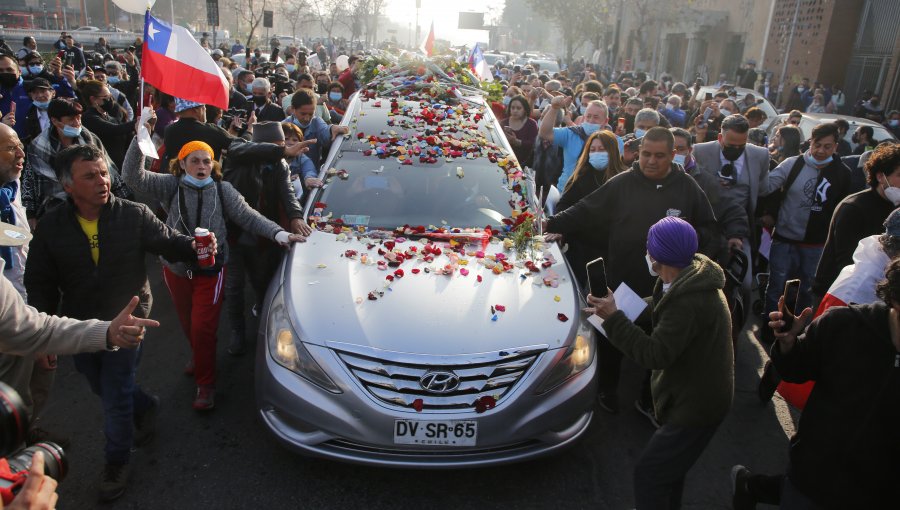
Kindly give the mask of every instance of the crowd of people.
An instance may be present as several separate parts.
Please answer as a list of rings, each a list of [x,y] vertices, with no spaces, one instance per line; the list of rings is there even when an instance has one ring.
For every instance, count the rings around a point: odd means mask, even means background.
[[[519,163],[534,170],[540,198],[553,214],[545,220],[546,240],[568,244],[567,257],[580,283],[586,284],[585,263],[603,256],[610,288],[625,284],[651,303],[646,314],[632,322],[617,308],[613,296],[595,288],[586,300],[607,328],[598,343],[598,406],[612,415],[621,412],[618,387],[623,356],[648,369],[636,408],[658,428],[634,471],[637,508],[679,508],[685,476],[729,412],[734,389],[735,334],[732,295],[725,296],[730,264],[739,252],[750,268],[734,284],[749,297],[752,273],[768,273],[761,341],[772,353],[760,385],[760,399],[770,399],[778,382],[816,381],[792,446],[787,474],[759,477],[740,465],[733,471],[736,508],[780,500],[784,508],[820,508],[880,502],[898,469],[898,445],[890,433],[900,404],[899,370],[887,368],[900,348],[900,265],[892,248],[900,237],[900,222],[884,224],[900,202],[900,146],[857,131],[855,148],[843,140],[850,126],[844,121],[820,124],[806,137],[798,127],[804,113],[841,101],[842,93],[802,85],[797,91],[799,104],[769,140],[761,127],[768,119],[752,93],[738,99],[731,84],[700,98],[701,81],[690,84],[656,81],[640,71],[608,75],[587,66],[551,74],[534,65],[499,64],[492,69],[504,95],[490,104]],[[133,296],[134,317],[148,318],[152,302],[144,253],[160,255],[164,279],[192,353],[183,370],[197,382],[192,408],[205,413],[215,407],[217,329],[223,302],[231,329],[227,351],[236,356],[246,352],[246,312],[256,313],[285,247],[311,234],[299,204],[306,192],[323,185],[319,170],[333,140],[349,131],[340,123],[358,83],[359,56],[349,55],[342,70],[331,48],[272,48],[270,55],[235,44],[209,50],[230,87],[228,110],[173,97],[140,82],[141,42],[118,53],[101,40],[92,51],[84,51],[64,33],[56,56],[46,63],[29,37],[16,54],[0,54],[0,221],[30,229],[34,239],[22,246],[1,248],[6,280],[37,311],[80,319],[114,319]],[[160,401],[134,383],[141,348],[108,339],[104,350],[76,354],[75,363],[103,404],[107,456],[99,492],[103,501],[120,497],[127,485],[132,447],[152,442]],[[38,427],[41,410],[52,388],[55,356],[73,351],[47,348],[45,353],[5,351],[0,357],[0,378],[22,394],[36,420],[27,441],[53,440],[65,446],[66,438]],[[866,281],[878,301],[832,310],[809,322],[861,241],[875,234],[886,241],[878,280]],[[160,159],[148,162],[136,139],[141,104],[155,110],[148,125]],[[785,328],[782,292],[787,280],[801,281],[793,325]],[[206,229],[213,239],[214,264],[198,261],[196,229]],[[245,279],[249,278],[257,303],[244,304]],[[877,112],[877,96],[861,107]],[[895,128],[895,111],[880,119]],[[834,456],[821,463],[817,448]]]

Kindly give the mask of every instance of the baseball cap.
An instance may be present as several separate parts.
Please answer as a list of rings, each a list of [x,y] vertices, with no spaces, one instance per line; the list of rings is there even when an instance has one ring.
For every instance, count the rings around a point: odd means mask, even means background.
[[[49,81],[43,78],[35,78],[25,85],[28,93],[37,89],[42,89],[53,90],[53,88],[49,82]]]
[[[190,109],[198,107],[203,106],[203,104],[179,98],[175,98],[176,106],[175,113],[177,113]]]

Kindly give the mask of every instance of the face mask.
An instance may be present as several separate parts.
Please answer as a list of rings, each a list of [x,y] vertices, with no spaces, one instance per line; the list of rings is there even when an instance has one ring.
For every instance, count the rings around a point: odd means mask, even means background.
[[[898,127],[896,126],[900,125],[900,119],[893,119],[889,121],[889,125],[892,127]]]
[[[295,117],[292,116],[292,123],[296,125],[302,129],[305,130],[310,126],[311,122],[304,125]]]
[[[720,111],[722,115],[726,116],[726,117],[731,115],[733,113],[728,109],[724,108],[720,108]]]
[[[634,132],[636,138],[641,138],[646,134],[646,130],[640,129],[635,129]]]
[[[670,111],[674,110],[674,105],[670,104],[666,104],[665,109]]]
[[[586,134],[590,135],[599,130],[600,127],[599,124],[589,123],[584,121],[581,125]]]
[[[258,106],[262,106],[266,104],[267,100],[267,96],[253,96],[252,99],[253,103]]]
[[[505,105],[503,106],[507,106],[510,104],[512,97],[510,96],[504,96],[502,100],[502,103]]]
[[[587,108],[588,107],[582,106],[581,106],[579,110],[581,115],[585,115]]]
[[[183,180],[188,184],[197,188],[202,188],[212,183],[213,179],[210,175],[203,179],[198,179],[194,177],[189,174],[185,173],[183,176]]]
[[[886,181],[882,185],[886,198],[894,204],[894,206],[900,206],[900,188],[891,186]]]
[[[580,97],[575,99],[576,106],[580,108],[582,106],[581,99]]]
[[[342,93],[338,92],[330,92],[329,95],[329,99],[332,101],[336,102],[341,100],[343,96]]]
[[[76,128],[68,125],[63,126],[63,136],[73,138],[79,137],[82,131],[82,127],[80,126]]]
[[[13,73],[0,73],[0,84],[3,88],[10,89],[14,87],[18,82],[18,77]]]
[[[738,147],[730,146],[724,146],[722,149],[722,153],[726,160],[731,161],[735,161],[744,153],[745,147],[743,146]]]
[[[252,94],[252,83],[249,83],[244,85],[244,89],[246,93],[251,94]]]
[[[296,67],[296,65],[292,64],[285,64],[285,67],[288,72],[292,72],[295,71]]]
[[[609,154],[606,152],[594,152],[589,154],[589,162],[594,169],[601,170],[607,168],[609,161]]]
[[[649,253],[647,253],[646,255],[645,253],[645,258],[648,268],[649,274],[654,277],[658,276],[658,274],[653,268],[653,262],[649,255]]]
[[[49,107],[50,101],[43,102],[37,101],[33,101],[32,104],[39,109],[44,110],[45,110]]]
[[[33,75],[38,75],[42,73],[43,71],[43,65],[29,65],[28,68],[29,73]]]
[[[121,81],[119,77],[115,76],[110,76],[107,78],[107,82],[110,84],[116,84],[120,82]]]
[[[803,93],[805,90],[805,88],[801,86],[797,88],[798,92]]]
[[[817,167],[826,165],[833,160],[833,156],[830,156],[824,160],[818,160],[813,157],[809,151],[803,154],[805,160],[808,165]]]
[[[106,111],[110,111],[115,103],[111,97],[107,99],[105,99],[102,103],[102,108]]]
[[[685,155],[677,154],[674,157],[673,161],[683,167],[687,166],[686,165],[687,158]]]

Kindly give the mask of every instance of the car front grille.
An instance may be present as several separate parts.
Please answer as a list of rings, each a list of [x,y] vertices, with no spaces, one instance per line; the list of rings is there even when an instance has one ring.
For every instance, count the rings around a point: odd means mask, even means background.
[[[423,410],[447,411],[470,409],[475,410],[475,402],[485,397],[491,397],[498,401],[509,392],[528,370],[546,346],[537,346],[484,355],[477,355],[477,361],[465,362],[444,356],[437,356],[431,361],[428,356],[410,355],[380,351],[362,353],[357,347],[352,352],[333,347],[338,356],[363,387],[379,402],[402,408],[415,408],[419,399]],[[430,372],[451,372],[459,378],[459,385],[451,391],[439,394],[426,390],[419,381]]]

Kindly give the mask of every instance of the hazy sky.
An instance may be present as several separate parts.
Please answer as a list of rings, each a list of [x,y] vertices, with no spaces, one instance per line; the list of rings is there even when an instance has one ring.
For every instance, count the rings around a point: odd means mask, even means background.
[[[425,38],[433,20],[436,38],[448,39],[454,44],[471,44],[475,42],[489,40],[487,31],[463,30],[457,30],[458,12],[485,12],[485,24],[489,23],[492,15],[500,16],[505,0],[421,0],[421,7],[419,11],[419,24],[421,28],[421,39]],[[416,0],[387,0],[385,11],[386,16],[393,21],[404,24],[411,23],[413,32],[415,28],[416,11],[415,6]]]

